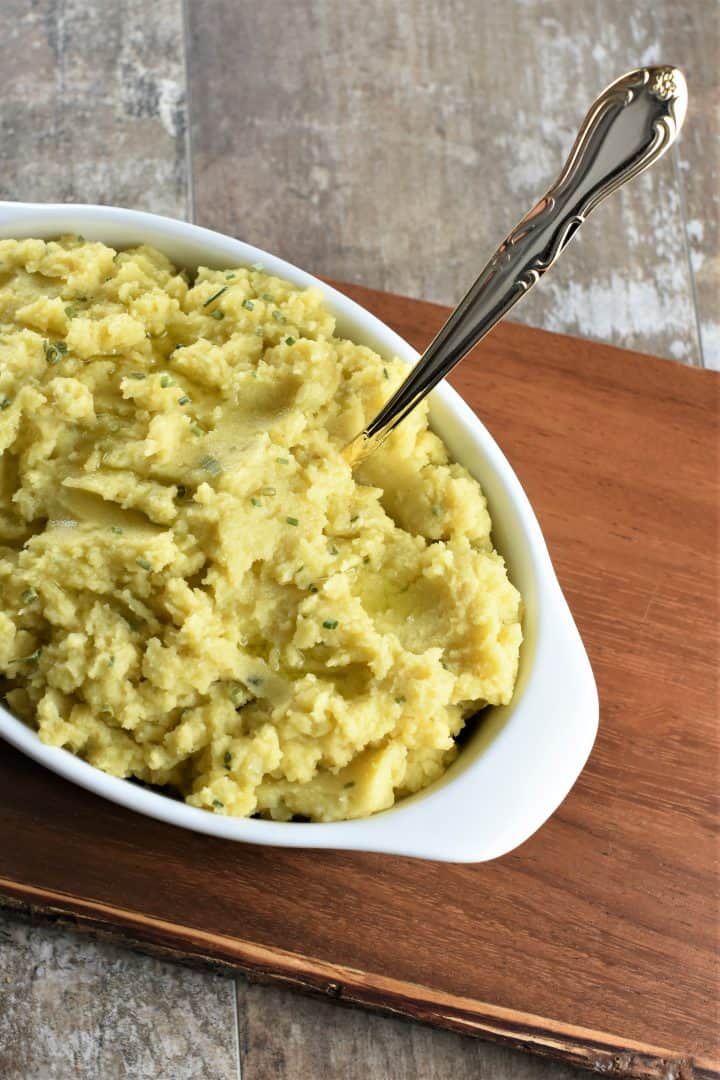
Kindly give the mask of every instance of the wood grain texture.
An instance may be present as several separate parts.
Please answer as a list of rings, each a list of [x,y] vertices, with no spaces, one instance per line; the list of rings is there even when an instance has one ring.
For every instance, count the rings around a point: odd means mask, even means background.
[[[237,1080],[233,984],[206,972],[182,970],[164,961],[143,957],[106,943],[97,943],[52,926],[34,924],[0,912],[0,1076],[5,1080],[51,1080],[155,1078],[178,1080]]]
[[[496,245],[557,174],[585,111],[602,87],[625,70],[656,59],[671,43],[663,25],[672,2],[611,0],[531,0],[510,4],[448,0],[440,10],[434,0],[406,0],[392,5],[379,0],[318,0],[290,6],[277,0],[253,6],[228,0],[195,0],[190,6],[193,164],[198,222],[235,234],[326,275],[448,303],[458,301]],[[695,365],[700,354],[683,220],[681,180],[669,157],[610,200],[583,230],[568,253],[516,311],[520,321],[646,350]],[[682,54],[691,51],[703,21],[701,0]]]
[[[456,384],[498,437],[537,508],[558,572],[593,661],[603,706],[599,740],[581,779],[552,821],[518,851],[492,865],[448,866],[367,855],[295,852],[235,845],[189,834],[137,817],[70,786],[6,748],[0,761],[0,872],[6,897],[72,914],[77,920],[165,950],[299,983],[335,996],[560,1055],[567,1060],[638,1076],[660,1076],[681,1064],[688,1076],[708,1075],[718,1058],[713,998],[717,941],[714,812],[714,783],[717,746],[714,599],[717,595],[714,473],[705,451],[716,433],[716,375],[522,327],[502,325],[457,373]],[[352,288],[348,290],[418,346],[425,344],[446,313],[442,308]]]
[[[387,1078],[398,1080],[577,1080],[578,1072],[572,1067],[518,1053],[501,1045],[460,1038],[456,1035],[350,1008],[338,1008],[335,1003],[294,995],[284,988],[239,980],[238,987],[240,1025],[241,1073],[244,1080],[317,1080],[321,1077],[336,1077],[348,1080]]]
[[[84,0],[3,0],[0,40],[0,69],[3,75],[0,102],[0,198],[8,200],[103,203],[135,207],[180,217],[189,214],[182,0],[156,0],[152,5],[139,0],[88,2]]]
[[[683,195],[688,251],[694,290],[702,357],[705,366],[720,371],[720,189],[718,182],[720,170],[720,4],[715,0],[683,0],[683,4],[668,4],[662,23],[667,55],[677,57],[676,63],[682,67],[688,80],[691,104],[681,140],[676,145],[674,152]]]

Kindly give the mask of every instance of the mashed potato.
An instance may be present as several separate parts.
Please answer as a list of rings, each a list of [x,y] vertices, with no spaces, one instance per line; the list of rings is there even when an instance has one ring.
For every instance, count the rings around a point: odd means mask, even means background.
[[[521,637],[521,603],[490,540],[491,523],[481,489],[428,428],[426,408],[420,407],[353,476],[340,452],[403,379],[403,365],[339,337],[318,289],[301,291],[257,268],[200,269],[193,280],[148,246],[122,252],[72,236],[56,242],[0,240],[0,674],[7,705],[50,745],[64,747],[110,774],[174,788],[191,804],[223,814],[332,820],[370,815],[436,780],[457,754],[455,738],[468,717],[487,703],[508,703],[513,692]]]

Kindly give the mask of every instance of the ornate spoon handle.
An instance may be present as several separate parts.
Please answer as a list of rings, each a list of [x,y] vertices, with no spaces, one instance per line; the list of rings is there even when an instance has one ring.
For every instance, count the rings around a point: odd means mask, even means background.
[[[668,65],[633,70],[612,83],[596,100],[585,117],[564,168],[554,184],[505,239],[398,390],[367,427],[344,450],[351,465],[366,457],[501,318],[524,296],[557,259],[584,220],[603,199],[652,164],[672,145],[683,123],[687,105],[687,90],[683,73]]]

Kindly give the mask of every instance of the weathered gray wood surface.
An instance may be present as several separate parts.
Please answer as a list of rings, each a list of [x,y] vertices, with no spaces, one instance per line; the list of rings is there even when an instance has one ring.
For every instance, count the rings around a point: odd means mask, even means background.
[[[0,198],[118,203],[189,218],[255,242],[322,274],[446,302],[457,299],[491,249],[557,171],[587,104],[604,84],[627,67],[664,58],[685,68],[690,83],[691,110],[678,151],[597,213],[566,257],[516,315],[530,323],[586,335],[697,364],[720,367],[717,85],[719,8],[715,0],[585,0],[522,0],[500,5],[491,0],[342,0],[252,4],[245,0],[127,1],[5,0],[0,38]],[[183,1077],[309,1080],[317,1078],[570,1078],[572,1070],[478,1042],[239,982],[192,972],[0,914],[0,1076],[9,1080]]]
[[[702,124],[717,58],[717,7],[713,0],[691,0],[675,6],[668,0],[531,1],[514,3],[421,0],[252,5],[218,0],[190,5],[193,152],[197,219],[266,247],[328,276],[449,303],[458,300],[492,249],[559,171],[585,110],[602,87],[623,70],[668,56],[696,71],[684,169],[670,156],[603,207],[549,276],[513,314],[520,320],[700,364],[701,360],[684,210],[684,178],[701,173],[699,200],[711,191],[710,124]],[[696,227],[696,262],[711,258]]]

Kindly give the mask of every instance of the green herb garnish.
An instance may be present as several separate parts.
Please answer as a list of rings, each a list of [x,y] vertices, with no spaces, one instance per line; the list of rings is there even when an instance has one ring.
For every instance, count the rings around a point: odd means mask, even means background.
[[[331,555],[337,555],[338,551],[337,547],[333,544],[329,545],[328,550]]]
[[[283,313],[278,310],[273,310],[272,314],[272,318],[279,323],[284,324],[287,320]]]
[[[338,625],[338,620],[334,619],[328,619],[323,621],[322,625],[324,629],[332,630],[336,629]]]
[[[346,782],[343,786],[346,790],[354,787],[355,785],[355,781],[348,781],[350,782]]]
[[[273,302],[275,297],[271,294],[267,293],[263,293],[261,298],[265,301],[269,302]]]
[[[350,523],[355,523],[359,518],[359,516],[360,515],[356,514],[350,517]]]
[[[166,388],[173,385],[172,377],[168,374],[163,374],[160,378],[159,383],[162,388]]]
[[[146,558],[142,557],[138,557],[136,560],[136,564],[144,570],[149,572],[152,571],[152,566],[150,562]]]
[[[190,428],[191,432],[198,437],[206,434],[203,428],[197,423],[191,423]]]
[[[224,311],[218,308],[210,313],[210,317],[218,321],[224,319],[225,315]]]
[[[395,703],[400,704],[405,704],[406,702],[406,697],[402,695],[395,697]]]
[[[204,302],[203,307],[208,307],[212,302],[216,300],[228,290],[228,286],[224,286],[214,294],[206,301]]]
[[[431,511],[434,516],[440,516],[441,512],[441,507],[437,505],[433,505],[431,508]]]
[[[184,498],[187,492],[185,485],[179,484],[176,487],[176,498]]]
[[[275,459],[277,463],[285,465],[289,464],[289,459],[286,457],[276,457],[276,459]]]
[[[288,336],[285,340],[285,344],[289,346],[291,346],[295,344],[296,339],[292,336]]]
[[[137,380],[143,380],[146,378],[146,374],[141,372],[130,372],[127,377]]]
[[[245,691],[243,687],[236,684],[230,691],[230,701],[237,707],[245,703]]]
[[[200,460],[199,467],[214,476],[219,475],[223,470],[219,461],[211,455],[206,455]]]
[[[368,555],[364,555],[363,558],[363,564],[368,564],[370,561],[370,556]]]
[[[254,304],[252,300],[247,298],[242,301],[241,306],[247,310],[252,311],[254,308]]]
[[[69,305],[64,308],[65,315],[71,319],[76,316],[77,312],[74,306]]]
[[[262,500],[255,496],[252,496],[250,499],[252,505],[258,507],[262,506]]]
[[[315,594],[319,591],[317,586],[314,584],[310,584],[308,587],[308,591],[311,593]]]
[[[268,496],[276,496],[276,489],[271,486],[266,486],[261,489],[260,494]]]
[[[4,411],[10,407],[11,403],[11,399],[7,398],[8,397],[3,397],[0,401],[0,411]]]
[[[226,280],[230,280],[236,277],[236,276],[235,272],[226,272],[225,274],[225,278]]]
[[[383,367],[383,371],[384,377],[385,379],[389,379],[389,375],[388,371],[386,367]]]
[[[43,344],[46,361],[51,364],[55,364],[67,353],[68,349],[66,342],[60,342],[52,343],[46,340]]]
[[[124,532],[123,528],[120,527],[116,525],[112,525],[114,526],[111,526],[111,532],[118,535],[122,535]]]
[[[215,807],[220,808],[224,808],[224,803],[221,801],[217,799],[213,799],[211,804]]]
[[[232,762],[232,756],[230,752],[226,751],[223,758],[223,763],[226,769],[230,769]]]
[[[299,521],[296,517],[289,516],[285,518],[287,523],[292,526],[299,526]]]
[[[181,407],[190,403],[190,397],[186,395],[182,395],[181,397],[177,399],[177,402]]]
[[[37,599],[38,595],[36,591],[33,587],[27,587],[21,595],[22,602],[25,604],[29,604],[33,602]]]
[[[263,678],[259,676],[249,676],[246,681],[249,685],[257,688],[261,686],[263,682]]]

